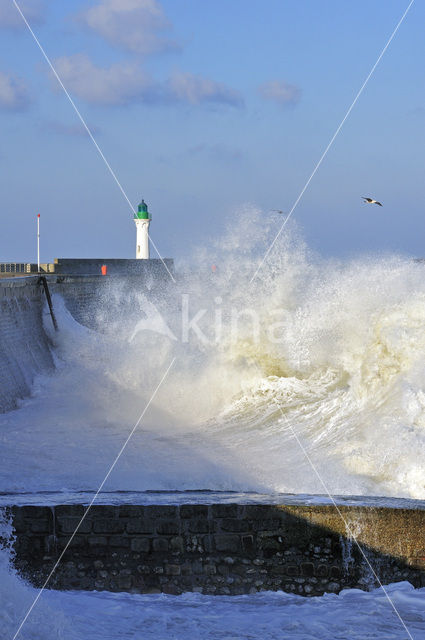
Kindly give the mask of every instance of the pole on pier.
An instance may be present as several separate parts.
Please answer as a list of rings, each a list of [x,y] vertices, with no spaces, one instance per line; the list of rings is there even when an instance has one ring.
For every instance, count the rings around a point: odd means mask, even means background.
[[[37,270],[39,274],[40,272],[40,214],[37,214],[37,265],[38,269]]]

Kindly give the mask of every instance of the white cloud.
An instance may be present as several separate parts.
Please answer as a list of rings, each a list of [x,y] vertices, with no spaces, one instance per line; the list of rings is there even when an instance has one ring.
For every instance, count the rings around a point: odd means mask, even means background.
[[[204,77],[191,74],[187,72],[175,72],[169,81],[169,87],[170,95],[175,99],[195,105],[202,103],[220,103],[235,106],[243,106],[243,99],[240,93],[225,85]]]
[[[275,80],[264,84],[259,87],[259,92],[262,97],[268,100],[274,101],[282,105],[293,105],[299,102],[301,95],[301,89],[298,87],[279,80]]]
[[[72,93],[87,102],[106,105],[126,105],[131,103],[166,104],[187,103],[195,105],[206,103],[220,103],[233,106],[240,106],[243,102],[239,93],[224,85],[203,77],[181,72],[175,73],[170,79],[163,83],[155,81],[136,64],[131,63],[123,64],[115,64],[107,68],[97,67],[86,54],[77,54],[72,56],[59,58],[54,61],[55,68],[65,87]],[[57,80],[52,76],[53,86],[57,86]]]
[[[108,68],[97,67],[86,54],[77,54],[72,56],[59,58],[54,61],[55,69],[66,87],[69,91],[87,102],[108,105],[124,105],[134,101],[155,101],[157,88],[147,75],[136,64],[115,64]],[[57,84],[56,78],[52,77],[53,82]]]
[[[102,0],[97,5],[89,9],[80,15],[80,21],[112,44],[142,54],[150,54],[179,48],[176,42],[168,38],[167,32],[172,28],[165,15],[161,6],[157,0]]]
[[[11,0],[0,0],[0,27],[14,29],[27,28],[22,18],[17,9]],[[45,10],[44,2],[40,0],[18,0],[18,4],[22,12],[30,24],[38,23],[41,22],[44,16]]]
[[[28,91],[26,87],[22,81],[0,71],[0,108],[3,109],[13,111],[17,111],[25,109],[30,104],[30,99]]]

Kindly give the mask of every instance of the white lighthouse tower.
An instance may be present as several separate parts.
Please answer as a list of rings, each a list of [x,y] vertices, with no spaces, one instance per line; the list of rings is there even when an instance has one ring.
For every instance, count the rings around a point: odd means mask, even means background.
[[[136,255],[136,259],[149,259],[149,227],[151,219],[147,205],[142,198],[142,202],[138,206],[138,210],[134,214],[134,220],[136,225],[137,235]]]

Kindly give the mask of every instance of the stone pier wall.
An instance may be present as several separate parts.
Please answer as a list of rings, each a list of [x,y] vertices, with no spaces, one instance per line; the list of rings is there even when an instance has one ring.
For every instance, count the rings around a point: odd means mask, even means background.
[[[35,375],[41,372],[53,369],[53,361],[48,340],[43,327],[44,291],[38,283],[38,276],[21,278],[0,280],[0,414],[16,407],[17,401],[29,394]]]
[[[340,507],[348,528],[332,506],[202,504],[174,506],[94,506],[82,523],[50,583],[51,588],[181,594],[185,591],[196,591],[209,594],[241,594],[264,590],[282,590],[308,596],[340,591],[344,587],[369,588],[377,584],[375,573],[384,584],[408,579],[416,587],[425,586],[425,510],[364,507]],[[15,531],[15,565],[19,572],[35,586],[42,584],[83,516],[85,507],[78,505],[52,507],[11,507]],[[351,541],[349,530],[356,532],[362,551]]]
[[[171,282],[168,276],[164,277],[164,273],[153,270],[144,276],[136,275],[106,277],[98,276],[60,276],[47,278],[51,293],[61,295],[69,312],[78,323],[100,332],[123,330],[129,318],[143,318],[143,300],[148,299],[161,309]]]

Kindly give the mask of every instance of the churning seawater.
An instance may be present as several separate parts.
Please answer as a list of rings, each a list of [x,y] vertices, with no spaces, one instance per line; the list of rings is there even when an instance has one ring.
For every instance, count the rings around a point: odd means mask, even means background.
[[[60,329],[52,338],[57,365],[54,375],[38,376],[31,396],[17,410],[0,417],[1,456],[0,491],[7,492],[54,492],[95,491],[171,362],[175,362],[104,488],[108,491],[187,490],[316,493],[325,492],[300,446],[300,441],[330,493],[425,498],[425,471],[422,464],[425,436],[425,265],[398,256],[368,257],[342,262],[321,259],[311,253],[294,230],[281,234],[255,280],[251,282],[262,252],[276,229],[262,222],[261,212],[247,209],[225,237],[192,259],[190,267],[180,267],[178,279],[148,298],[141,290],[124,295],[118,280],[98,314],[105,331],[99,332],[76,323],[60,296],[53,296]],[[234,598],[188,595],[184,597],[47,593],[37,614],[51,620],[51,611],[63,613],[56,619],[67,628],[37,631],[35,616],[22,637],[110,638],[119,636],[151,638],[406,638],[405,633],[380,592],[365,594],[352,590],[339,595],[307,600],[284,594],[265,594]],[[10,573],[5,552],[1,569],[7,628],[11,629],[34,592]],[[391,587],[395,598],[413,626],[423,624],[423,593],[403,584]]]
[[[195,489],[272,492],[324,493],[297,441],[297,436],[332,493],[425,498],[425,470],[422,463],[425,436],[425,265],[401,257],[364,258],[342,263],[313,257],[295,233],[282,234],[253,283],[249,283],[259,261],[259,248],[267,246],[267,230],[256,223],[259,213],[250,211],[217,246],[193,259],[190,269],[148,300],[144,292],[135,290],[130,299],[118,280],[97,312],[105,331],[98,333],[75,322],[59,295],[53,299],[61,331],[52,337],[58,367],[53,375],[38,377],[31,398],[24,400],[19,409],[0,417],[2,448],[0,483],[1,491],[91,490],[97,487],[174,357],[173,366],[105,487],[110,490],[172,490]],[[259,238],[243,231],[255,228],[264,229]],[[50,332],[50,318],[45,315],[46,329]],[[213,274],[210,269],[211,262],[219,266]]]

